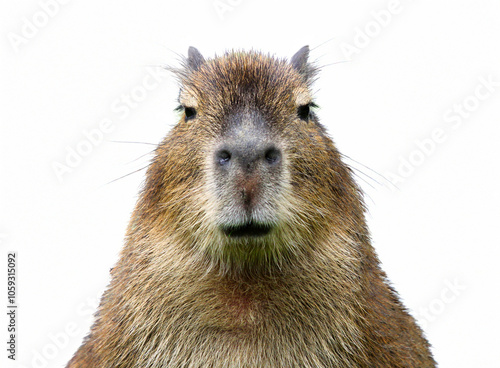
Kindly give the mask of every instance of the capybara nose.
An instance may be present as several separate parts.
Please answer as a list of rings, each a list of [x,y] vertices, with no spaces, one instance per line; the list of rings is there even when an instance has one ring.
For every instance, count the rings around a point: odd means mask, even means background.
[[[222,186],[226,188],[225,195],[233,193],[233,199],[242,204],[247,210],[252,208],[260,201],[266,198],[264,187],[272,187],[281,173],[282,152],[269,136],[257,128],[239,127],[232,130],[231,134],[224,139],[222,143],[215,152],[215,163]]]
[[[239,170],[249,174],[258,168],[264,169],[264,171],[271,170],[279,165],[281,161],[281,150],[274,145],[267,142],[258,141],[258,138],[247,139],[227,142],[217,151],[215,156],[217,165],[223,169],[232,170]]]

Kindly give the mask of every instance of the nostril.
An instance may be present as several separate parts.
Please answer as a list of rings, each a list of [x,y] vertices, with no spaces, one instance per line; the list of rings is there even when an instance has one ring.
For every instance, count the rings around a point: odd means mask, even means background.
[[[231,157],[231,153],[228,151],[224,149],[225,150],[221,150],[217,153],[216,158],[218,162],[220,165],[224,165],[226,164],[230,161]]]
[[[280,151],[276,148],[275,147],[271,147],[267,149],[265,153],[265,157],[266,161],[270,164],[274,164],[278,162],[279,162],[281,155]]]

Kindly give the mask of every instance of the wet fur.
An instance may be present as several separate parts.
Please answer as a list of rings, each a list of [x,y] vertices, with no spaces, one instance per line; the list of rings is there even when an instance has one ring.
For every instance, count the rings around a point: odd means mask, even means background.
[[[362,196],[348,168],[313,112],[308,122],[297,118],[297,101],[310,98],[310,86],[316,75],[315,67],[307,63],[307,48],[290,62],[256,52],[231,52],[207,61],[193,49],[183,68],[176,70],[181,86],[181,103],[195,103],[199,117],[193,121],[181,120],[158,147],[127,233],[126,244],[112,273],[111,283],[103,297],[91,332],[68,365],[69,368],[92,367],[262,367],[435,367],[428,343],[387,282],[370,242],[365,222]],[[276,209],[280,221],[271,235],[257,238],[231,238],[220,232],[215,219],[219,216],[214,178],[207,157],[225,129],[224,117],[233,111],[257,110],[271,123],[273,135],[282,143],[285,158],[283,180],[275,194],[266,205]]]

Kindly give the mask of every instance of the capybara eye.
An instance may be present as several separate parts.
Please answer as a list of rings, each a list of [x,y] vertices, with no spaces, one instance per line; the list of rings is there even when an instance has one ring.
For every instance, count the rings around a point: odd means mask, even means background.
[[[309,120],[310,112],[310,104],[306,104],[298,107],[297,113],[299,118],[303,120],[308,121]]]
[[[196,115],[196,110],[194,108],[190,107],[184,107],[185,119],[187,121],[193,119]]]

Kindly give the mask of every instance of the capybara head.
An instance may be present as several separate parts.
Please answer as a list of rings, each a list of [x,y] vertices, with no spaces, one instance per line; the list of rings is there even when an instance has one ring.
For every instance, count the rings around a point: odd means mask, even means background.
[[[309,47],[301,48],[289,61],[260,53],[235,51],[207,60],[194,48],[190,48],[182,68],[174,69],[180,83],[179,109],[182,113],[180,120],[159,147],[149,171],[139,213],[143,230],[143,237],[176,237],[175,242],[222,270],[270,270],[316,249],[328,239],[352,240],[364,226],[362,201],[349,170],[342,162],[339,154],[317,118],[311,88],[317,69],[308,62]],[[332,244],[328,251],[345,252],[345,248],[336,250]]]

